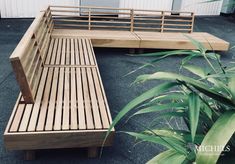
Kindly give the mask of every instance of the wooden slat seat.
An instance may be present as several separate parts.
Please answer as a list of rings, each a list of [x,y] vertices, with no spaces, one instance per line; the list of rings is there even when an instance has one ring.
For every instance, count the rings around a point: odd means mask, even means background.
[[[53,33],[52,34],[52,38],[68,37],[73,38],[82,37],[91,39],[93,47],[106,47],[125,48],[139,48],[139,42],[140,40],[137,35],[136,36],[134,32],[125,31],[103,30],[77,30],[73,29],[69,30],[65,29],[54,29]]]
[[[21,91],[4,134],[4,140],[6,148],[10,150],[25,150],[80,147],[88,147],[88,156],[92,156],[96,155],[97,147],[106,146],[111,146],[113,141],[114,129],[112,129],[111,134],[103,144],[105,136],[112,121],[107,101],[96,61],[92,44],[90,39],[81,37],[73,38],[66,37],[60,38],[52,38],[50,24],[43,23],[45,18],[47,20],[46,15],[50,15],[49,10],[41,13],[34,21],[22,39],[10,58]],[[42,35],[39,31],[44,28]]]
[[[45,65],[46,67],[61,66],[59,67],[68,66],[76,66],[74,65],[80,66],[91,65],[96,66],[96,63],[93,48],[89,39],[81,38],[82,37],[76,38],[68,38],[65,37],[61,38],[52,38],[48,49],[47,56],[45,60]]]
[[[88,68],[63,68],[45,67],[42,72],[36,98],[34,104],[21,103],[22,97],[20,93],[20,95],[14,111],[12,115],[12,119],[9,123],[9,128],[5,137],[6,145],[9,149],[16,149],[19,147],[22,149],[34,149],[35,145],[28,145],[26,139],[24,144],[21,137],[14,138],[14,141],[7,137],[20,133],[23,136],[28,134],[32,135],[35,134],[40,135],[40,132],[53,132],[53,134],[60,133],[63,131],[71,131],[78,132],[86,130],[90,131],[95,131],[102,132],[102,136],[104,137],[107,130],[111,122],[111,118],[107,102],[98,70],[94,67]],[[96,142],[101,144],[104,138],[100,138]],[[64,146],[67,141],[63,141]],[[51,148],[55,148],[52,144]],[[94,137],[97,134],[93,133]],[[18,141],[20,145],[16,143]],[[82,143],[87,141],[81,141]],[[110,142],[106,144],[110,145]],[[79,140],[77,140],[78,144]]]

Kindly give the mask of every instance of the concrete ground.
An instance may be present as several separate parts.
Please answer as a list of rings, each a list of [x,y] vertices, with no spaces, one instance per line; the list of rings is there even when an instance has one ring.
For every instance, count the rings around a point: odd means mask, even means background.
[[[42,163],[67,163],[144,163],[163,150],[163,147],[154,144],[142,143],[135,145],[135,139],[122,133],[117,133],[113,147],[104,149],[103,154],[101,159],[87,159],[84,149],[78,149],[48,150],[38,151],[37,160],[32,162],[25,162],[22,158],[22,151],[15,151],[9,152],[4,148],[3,139],[0,139],[0,164],[29,163],[33,163],[37,164]],[[112,115],[113,119],[126,103],[155,84],[157,82],[151,82],[144,85],[130,87],[130,84],[133,82],[137,75],[144,73],[150,73],[156,70],[150,68],[144,69],[130,76],[124,77],[124,75],[141,65],[141,63],[147,62],[151,60],[151,58],[135,57],[128,56],[126,55],[128,51],[124,49],[95,49],[97,59],[102,78]],[[0,19],[0,135],[2,136],[19,92],[19,89],[17,84],[9,61],[9,57],[23,35],[32,21],[32,19]],[[194,31],[199,31],[208,32],[225,40],[230,42],[232,46],[235,45],[235,19],[228,17],[215,16],[217,17],[202,17],[196,18]],[[125,130],[133,131],[142,129],[140,124],[148,123],[152,116],[144,116],[144,115],[130,120],[127,124],[120,124],[116,127],[116,131]],[[176,71],[179,63],[182,57],[171,57],[162,61],[158,64],[156,69],[159,70]],[[225,64],[234,59],[235,55],[235,50],[220,54],[222,54],[222,60]],[[197,59],[193,61],[198,64],[201,64],[202,59]],[[161,122],[159,124],[161,127]]]

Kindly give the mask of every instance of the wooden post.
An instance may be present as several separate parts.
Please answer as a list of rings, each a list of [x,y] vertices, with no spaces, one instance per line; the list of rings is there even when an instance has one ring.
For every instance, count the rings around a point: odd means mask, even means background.
[[[129,54],[135,54],[135,48],[129,48]]]
[[[88,150],[88,158],[96,158],[98,155],[98,148],[96,147],[89,147]]]
[[[130,27],[130,31],[133,32],[134,30],[134,10],[132,8],[130,11],[130,17],[131,21],[130,19],[131,22]]]
[[[194,25],[194,17],[195,19],[194,13],[191,13],[192,19],[190,33],[194,32],[193,31]]]
[[[91,30],[91,11],[89,7],[89,11],[88,24],[88,30]]]
[[[165,31],[164,30],[164,20],[165,14],[163,10],[162,13],[162,17],[161,28],[161,32]]]
[[[35,160],[35,154],[36,154],[34,150],[26,150],[24,153],[24,160]]]

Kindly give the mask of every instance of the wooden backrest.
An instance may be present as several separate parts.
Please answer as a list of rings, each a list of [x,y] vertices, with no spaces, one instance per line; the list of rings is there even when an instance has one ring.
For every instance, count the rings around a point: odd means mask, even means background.
[[[79,29],[98,30],[96,29],[105,30],[124,30],[133,32],[134,31],[145,31],[168,32],[178,32],[191,33],[193,30],[194,18],[194,14],[191,12],[167,11],[146,10],[134,9],[111,8],[109,7],[90,7],[82,6],[78,7],[58,6],[50,6],[50,8],[55,26],[54,28]]]
[[[28,29],[15,49],[10,57],[10,59],[14,72],[25,102],[28,103],[33,103],[35,95],[37,91],[37,87],[40,79],[40,75],[42,71],[43,63],[45,57],[47,46],[49,45],[50,35],[53,25],[49,9],[45,10],[47,11],[42,11],[34,20]]]

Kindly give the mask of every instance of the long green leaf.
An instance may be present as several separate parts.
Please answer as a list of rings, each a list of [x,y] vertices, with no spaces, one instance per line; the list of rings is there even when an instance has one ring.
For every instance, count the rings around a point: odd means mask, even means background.
[[[201,164],[209,164],[216,163],[219,158],[221,153],[224,150],[222,149],[218,149],[218,147],[225,147],[228,142],[234,133],[235,131],[235,112],[229,111],[225,113],[215,122],[215,123],[206,135],[201,145],[197,154],[196,163]]]
[[[180,140],[176,139],[178,138],[170,137],[159,136],[156,134],[147,134],[132,132],[123,132],[137,138],[138,139],[145,141],[154,143],[162,145],[170,149],[174,149],[180,153],[186,155],[187,153],[187,151],[185,143]]]
[[[163,95],[158,96],[152,99],[151,102],[161,101],[168,100],[187,100],[188,96],[187,98],[187,95],[186,95],[181,92],[169,92]]]
[[[192,73],[202,78],[204,78],[207,74],[205,71],[205,69],[201,67],[199,67],[195,65],[189,64],[185,64],[187,65],[183,65],[183,67]]]
[[[189,55],[196,54],[199,52],[192,50],[174,50],[170,51],[165,51],[150,53],[138,54],[138,56],[149,57],[160,57],[165,56],[165,57],[177,55],[177,56],[180,55]],[[135,54],[134,56],[136,56]]]
[[[178,133],[175,131],[171,129],[151,129],[151,131],[149,130],[144,131],[143,133],[146,134],[144,133],[152,135],[155,134],[159,136],[165,137],[174,138],[181,141],[182,142],[186,144],[186,143],[182,134],[183,133]]]
[[[204,53],[208,50],[201,44],[203,43],[201,43],[189,36],[185,34],[183,35],[188,38],[195,47],[196,48],[199,50],[201,51],[199,52],[206,54]]]
[[[186,155],[181,154],[176,151],[172,149],[165,151],[159,154],[153,158],[149,161],[148,160],[147,164],[180,164],[184,163],[184,162],[186,159]]]
[[[108,136],[115,125],[130,111],[138,105],[149,99],[157,96],[168,90],[173,87],[179,84],[175,82],[167,82],[162,84],[161,84],[145,92],[139,96],[134,99],[125,106],[118,114],[113,121],[109,128],[105,138],[104,141],[105,142]]]
[[[200,106],[201,102],[199,97],[195,92],[194,94],[193,92],[189,94],[189,115],[190,127],[192,140],[194,143],[194,137],[195,137],[198,124],[199,117],[200,111]]]
[[[165,80],[182,81],[193,86],[196,89],[208,96],[224,104],[230,105],[231,106],[235,106],[235,103],[230,99],[211,89],[210,88],[208,85],[202,82],[189,77],[188,77],[178,74],[166,72],[158,72],[151,74],[147,74],[138,76],[136,80],[135,79],[135,83],[144,82],[148,80],[156,80],[158,79]]]
[[[187,103],[169,103],[167,104],[159,104],[148,107],[140,110],[135,113],[134,115],[143,114],[155,112],[157,112],[168,109],[184,109],[187,105]]]
[[[235,77],[233,77],[229,78],[229,80],[228,87],[231,92],[233,98],[235,101]]]
[[[187,143],[191,143],[192,141],[191,133],[187,131],[183,130],[169,129],[163,128],[165,129],[160,128],[162,129],[153,129],[150,131],[144,131],[151,134],[153,133],[153,132],[161,136],[170,137],[175,137],[177,139],[182,141],[183,142]],[[200,134],[196,134],[198,135],[195,135],[195,140],[194,138],[195,143],[201,143],[204,138],[204,135]]]

